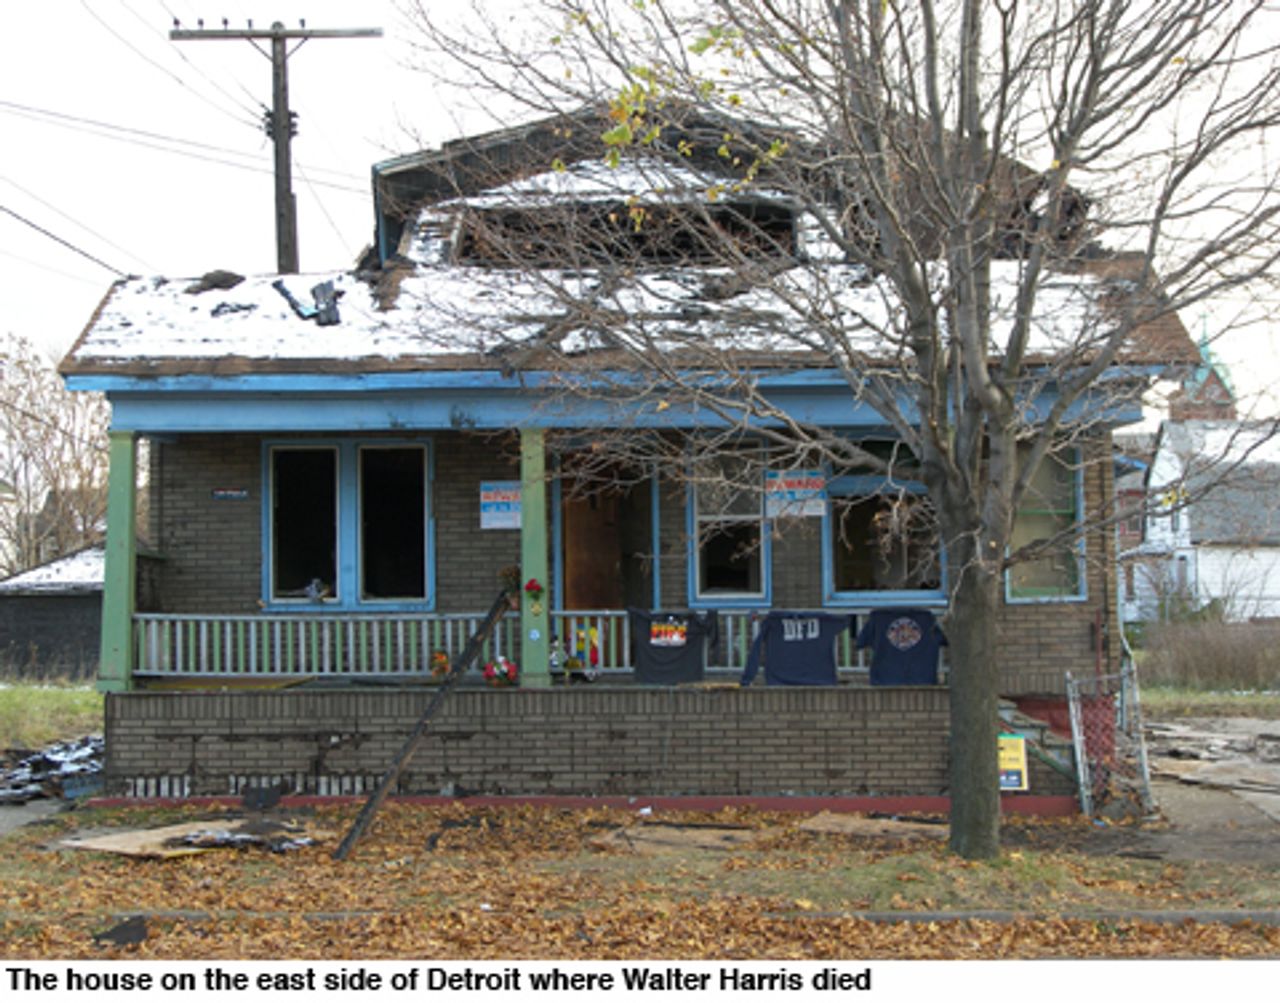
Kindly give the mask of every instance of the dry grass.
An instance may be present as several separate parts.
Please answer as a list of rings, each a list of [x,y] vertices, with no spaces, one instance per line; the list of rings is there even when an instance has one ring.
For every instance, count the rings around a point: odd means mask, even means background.
[[[1141,666],[1144,685],[1149,686],[1220,693],[1280,693],[1280,625],[1243,623],[1196,622],[1164,624],[1152,627],[1148,633]]]
[[[103,696],[88,686],[81,684],[59,683],[35,684],[14,682],[0,684],[0,749],[37,749],[53,742],[101,733],[103,728]]]
[[[1150,860],[1087,857],[1069,848],[1092,831],[1085,819],[1010,822],[1020,846],[987,863],[962,861],[928,838],[870,838],[801,831],[800,818],[737,810],[714,814],[664,813],[647,822],[621,810],[479,809],[388,804],[350,859],[338,865],[329,856],[330,847],[354,815],[355,806],[318,810],[313,821],[334,834],[327,844],[284,854],[228,849],[192,857],[147,860],[57,848],[58,837],[92,829],[165,823],[188,812],[84,809],[0,840],[0,957],[129,956],[94,944],[91,934],[135,913],[149,916],[149,938],[135,953],[148,957],[691,957],[897,957],[1280,955],[1280,932],[1270,927],[1234,934],[1225,926],[1194,924],[1142,927],[1126,921],[1069,917],[1165,908],[1238,908],[1247,891],[1254,906],[1280,905],[1280,876],[1274,868],[1231,864],[1199,869]],[[697,843],[649,854],[610,834],[655,825],[692,827],[700,838],[712,824],[757,841],[720,850]],[[855,914],[867,910],[934,913],[934,921],[914,926],[867,923]],[[977,924],[959,917],[973,909],[1015,910],[1029,919]]]

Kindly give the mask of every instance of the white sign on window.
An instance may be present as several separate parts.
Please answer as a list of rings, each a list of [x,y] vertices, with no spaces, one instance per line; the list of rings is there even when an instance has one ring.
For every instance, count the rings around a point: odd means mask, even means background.
[[[819,517],[824,515],[827,497],[825,476],[821,470],[798,470],[794,471],[765,471],[765,513],[767,518],[790,517]]]
[[[480,483],[480,529],[521,529],[521,486],[519,481],[492,481]]]

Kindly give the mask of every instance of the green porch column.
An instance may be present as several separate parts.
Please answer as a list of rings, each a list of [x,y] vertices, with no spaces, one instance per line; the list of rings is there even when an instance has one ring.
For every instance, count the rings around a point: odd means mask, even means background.
[[[521,568],[522,578],[520,595],[522,652],[521,663],[522,685],[529,687],[548,687],[552,684],[549,669],[549,604],[551,599],[548,560],[546,460],[545,455],[545,432],[541,429],[521,429]],[[545,586],[542,596],[533,601],[523,593],[523,584],[532,578],[536,579]]]
[[[109,459],[107,527],[101,631],[101,646],[97,688],[103,692],[121,692],[132,688],[132,623],[135,607],[136,561],[136,455],[135,440],[133,432],[113,431],[109,433]]]

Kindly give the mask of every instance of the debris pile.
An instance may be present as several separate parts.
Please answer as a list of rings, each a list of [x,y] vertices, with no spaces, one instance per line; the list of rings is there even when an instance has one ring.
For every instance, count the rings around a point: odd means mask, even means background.
[[[138,857],[163,859],[226,849],[240,850],[262,848],[277,854],[292,852],[332,839],[332,833],[294,820],[248,819],[235,817],[180,822],[155,828],[111,830],[70,837],[61,841],[59,846]]]
[[[6,752],[0,762],[0,804],[18,804],[43,797],[76,797],[100,789],[104,752],[104,740],[99,736],[91,736],[49,746],[37,752],[23,750]]]

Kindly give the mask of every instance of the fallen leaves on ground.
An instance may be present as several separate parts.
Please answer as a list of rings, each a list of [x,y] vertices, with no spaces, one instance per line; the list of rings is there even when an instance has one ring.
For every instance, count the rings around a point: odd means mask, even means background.
[[[1171,907],[1192,896],[1183,869],[1156,863],[1096,859],[1026,848],[980,864],[953,857],[935,840],[880,825],[873,836],[804,830],[804,817],[737,810],[714,813],[661,813],[645,820],[620,809],[564,810],[543,807],[477,808],[390,804],[345,863],[329,855],[357,808],[321,809],[311,821],[336,835],[328,843],[274,855],[257,846],[159,860],[55,848],[64,831],[158,823],[155,814],[82,812],[47,831],[44,845],[27,834],[6,840],[0,863],[0,949],[4,957],[277,958],[702,958],[1279,957],[1280,929],[1264,925],[1074,918],[1082,909]],[[147,937],[135,945],[95,943],[92,935],[134,914],[147,916]],[[1007,922],[945,917],[947,912],[996,907],[1027,914]],[[870,921],[850,913],[890,909],[932,913],[914,922]],[[653,834],[662,834],[663,853],[639,852]]]

